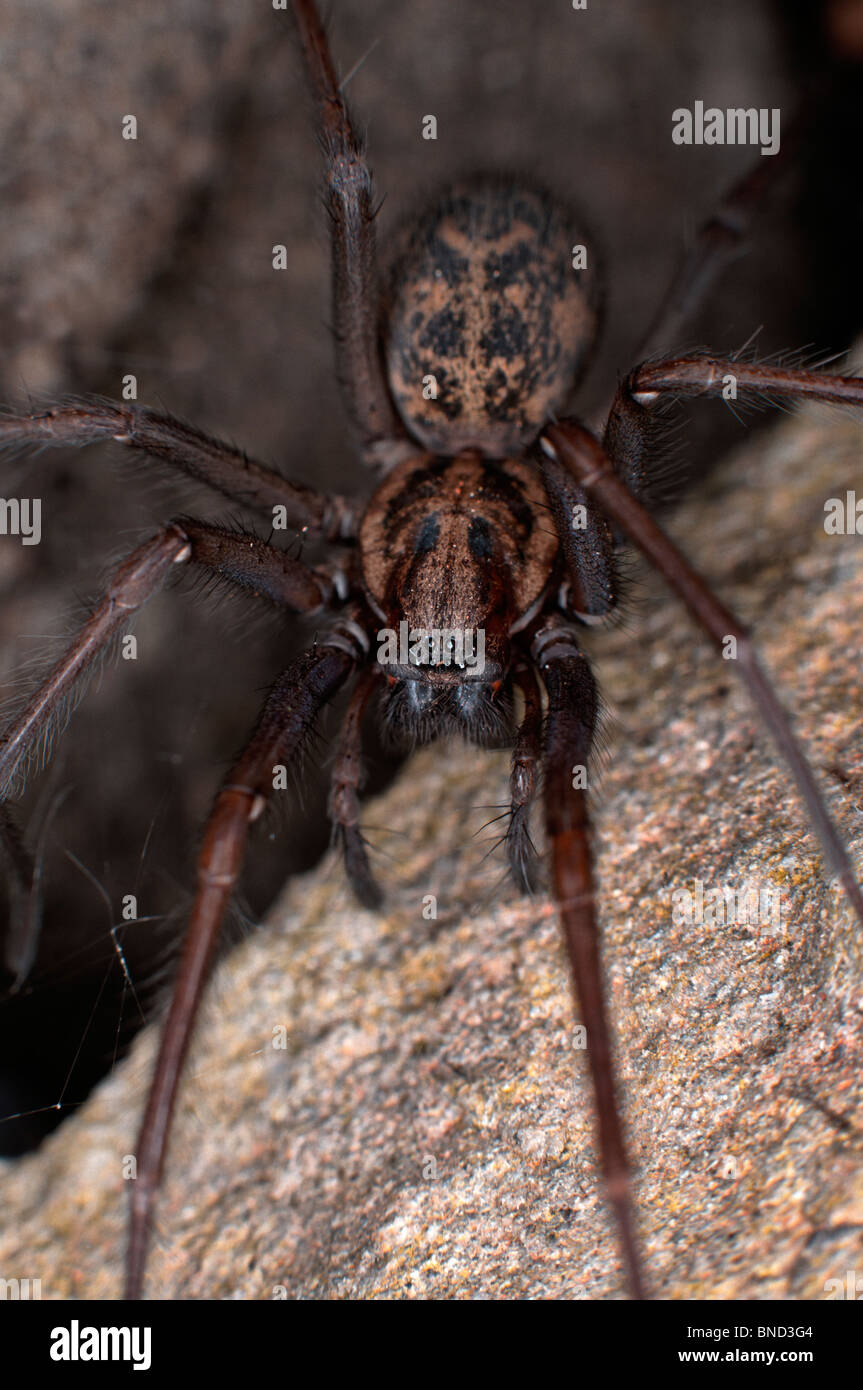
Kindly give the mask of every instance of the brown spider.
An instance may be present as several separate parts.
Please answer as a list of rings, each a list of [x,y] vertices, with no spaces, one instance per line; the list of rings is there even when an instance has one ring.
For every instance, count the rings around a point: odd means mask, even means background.
[[[597,690],[578,639],[581,626],[610,616],[620,600],[615,548],[625,532],[656,564],[721,650],[734,641],[737,664],[794,774],[826,852],[862,922],[863,898],[816,786],[742,627],[710,592],[650,517],[655,405],[668,396],[718,395],[731,376],[739,393],[863,404],[863,380],[699,356],[662,358],[704,288],[738,242],[779,160],[765,162],[733,189],[699,236],[641,348],[639,365],[622,381],[597,433],[576,420],[555,418],[591,356],[601,314],[592,247],[579,219],[537,186],[484,175],[448,188],[403,236],[381,309],[377,290],[371,177],[348,114],[313,0],[294,0],[301,41],[320,110],[332,235],[337,362],[363,460],[378,480],[364,507],[301,486],[163,413],[101,400],[64,404],[42,414],[0,419],[0,444],[62,444],[111,439],[161,460],[236,501],[346,550],[347,562],[313,568],[254,536],[184,517],[167,525],[116,567],[102,602],[0,742],[0,786],[7,795],[81,675],[178,564],[196,565],[298,614],[334,613],[310,650],[290,665],[271,689],[254,732],[216,798],[199,853],[197,892],[138,1144],[126,1292],[138,1296],[179,1079],[224,916],[240,874],[248,833],[326,702],[355,678],[335,761],[331,806],[351,883],[362,903],[379,901],[359,827],[360,733],[369,698],[381,692],[384,719],[395,735],[424,741],[455,730],[481,742],[515,741],[508,855],[517,880],[530,879],[532,850],[527,821],[542,776],[553,881],[593,1074],[603,1170],[633,1297],[645,1296],[602,990],[585,783],[597,722]],[[0,827],[26,905],[32,870],[10,814]],[[516,726],[512,696],[518,690],[523,710]]]

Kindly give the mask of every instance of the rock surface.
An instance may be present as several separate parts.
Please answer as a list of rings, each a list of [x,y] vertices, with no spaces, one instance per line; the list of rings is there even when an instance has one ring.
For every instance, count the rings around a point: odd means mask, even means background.
[[[42,0],[0,13],[0,145],[4,158],[0,261],[0,403],[20,406],[41,393],[119,393],[124,376],[136,375],[140,400],[169,410],[316,485],[362,490],[333,369],[326,216],[320,204],[321,164],[290,13],[234,0],[159,0],[119,8],[105,0]],[[331,31],[335,58],[369,147],[381,202],[380,247],[434,185],[479,167],[527,170],[583,209],[606,270],[608,322],[578,405],[589,412],[625,369],[683,246],[726,185],[753,162],[746,147],[679,147],[670,140],[671,112],[697,92],[713,102],[791,108],[798,77],[773,0],[727,0],[721,7],[638,0],[575,12],[569,4],[526,6],[522,0],[332,0]],[[83,700],[46,776],[32,780],[19,811],[35,840],[43,806],[55,806],[46,855],[44,929],[31,991],[0,1011],[0,1098],[0,1140],[25,1144],[59,1093],[74,1105],[139,1018],[116,960],[105,906],[135,891],[148,925],[123,942],[139,993],[169,949],[191,875],[193,848],[222,766],[245,737],[264,689],[304,639],[296,624],[260,617],[221,594],[203,602],[190,582],[155,598],[137,623],[138,659],[109,667]],[[157,475],[152,465],[107,445],[0,460],[0,495],[42,498],[42,541],[37,547],[0,537],[0,686],[28,680],[79,622],[82,606],[100,592],[110,563],[178,512],[249,524],[224,498]],[[732,349],[764,323],[759,348],[845,344],[857,247],[840,195],[857,149],[854,120],[835,117],[819,159],[820,187],[803,170],[759,221],[756,238],[687,330],[690,340]],[[277,854],[254,850],[243,882],[249,914],[258,917],[290,874],[316,861],[328,842],[323,779],[308,781],[302,809]],[[14,1136],[9,1112],[32,1111],[27,1133]],[[272,270],[272,245],[288,246],[288,270]],[[422,139],[422,117],[437,114],[438,140]],[[137,141],[121,138],[124,115],[138,117]],[[691,433],[692,457],[704,458],[704,430]],[[794,197],[808,188],[809,224]],[[710,432],[710,462],[727,447]]]
[[[124,375],[136,375],[139,401],[165,408],[317,486],[362,491],[333,367],[326,214],[321,205],[321,162],[291,14],[231,0],[161,0],[118,8],[104,0],[44,0],[0,13],[0,143],[5,163],[0,249],[0,403],[18,407],[43,393],[119,393]],[[583,207],[601,247],[608,280],[608,326],[582,402],[588,409],[625,368],[689,230],[752,158],[746,148],[679,148],[670,141],[670,112],[690,87],[723,102],[754,91],[768,108],[791,101],[791,73],[769,0],[729,0],[719,17],[660,0],[639,0],[578,14],[567,5],[545,6],[540,17],[516,0],[454,5],[451,0],[335,0],[330,18],[333,51],[368,142],[380,198],[380,247],[435,184],[478,167],[528,170]],[[56,810],[45,868],[46,912],[33,996],[0,1017],[0,1061],[17,1049],[40,1062],[39,1092],[1,1110],[35,1108],[55,1096],[80,1039],[83,1000],[103,999],[68,1092],[76,1100],[86,1091],[88,1072],[113,1054],[122,984],[106,934],[104,896],[116,903],[134,888],[148,918],[169,920],[190,881],[192,849],[223,763],[244,738],[266,687],[304,639],[296,627],[218,595],[203,602],[190,582],[154,599],[138,623],[139,660],[109,668],[82,704],[46,778],[33,780],[20,812],[34,837],[47,782],[72,789]],[[100,592],[108,565],[178,512],[266,529],[267,521],[108,446],[0,460],[0,495],[42,498],[42,541],[32,548],[0,537],[0,686],[33,669],[80,621],[81,606]],[[809,283],[792,202],[785,200],[780,229],[768,219],[755,246],[692,328],[693,340],[736,347],[763,321],[762,349],[817,339],[809,311],[829,295],[788,296],[788,279]],[[251,912],[260,915],[289,874],[316,861],[328,842],[324,795],[312,783],[281,856],[253,855],[244,881]],[[125,941],[136,982],[147,976],[155,948],[142,932]],[[157,957],[170,947],[170,920],[152,932]],[[438,140],[420,136],[425,112],[438,113]],[[288,247],[288,270],[272,270],[273,245]],[[126,113],[139,120],[136,141],[121,138]],[[134,1026],[138,1011],[127,1006],[121,1033]],[[98,886],[78,870],[66,852],[91,869]]]
[[[619,1261],[598,1178],[584,1054],[578,1051],[555,915],[546,897],[515,898],[496,855],[484,860],[483,825],[506,800],[507,754],[436,747],[413,756],[388,794],[364,809],[388,903],[379,917],[353,906],[334,856],[294,884],[271,918],[221,968],[208,996],[178,1114],[146,1292],[153,1298],[543,1298],[608,1298],[622,1295]],[[653,1290],[664,1299],[825,1298],[828,1280],[860,1268],[863,1190],[859,1159],[863,1046],[863,939],[827,872],[787,778],[777,765],[729,663],[720,665],[658,580],[642,570],[626,627],[590,640],[611,712],[610,753],[596,798],[605,965],[637,1182],[638,1215]],[[860,484],[863,429],[849,417],[820,406],[793,417],[745,445],[672,516],[671,531],[758,636],[863,876],[863,542],[824,534],[824,501]],[[0,1272],[42,1280],[45,1298],[118,1296],[127,1203],[120,1162],[133,1147],[156,1038],[151,1029],[86,1107],[4,1179]],[[672,922],[672,891],[749,884],[781,891],[781,928]],[[425,895],[436,896],[436,919],[422,915]]]

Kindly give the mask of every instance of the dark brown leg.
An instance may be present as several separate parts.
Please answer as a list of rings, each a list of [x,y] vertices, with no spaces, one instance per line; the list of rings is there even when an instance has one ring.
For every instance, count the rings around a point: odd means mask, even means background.
[[[78,682],[126,623],[130,615],[142,606],[162,584],[174,565],[190,559],[191,545],[179,527],[170,525],[142,544],[114,570],[102,600],[21,712],[0,737],[0,795],[6,797],[23,762],[46,737],[52,723],[70,699]]]
[[[621,527],[652,562],[722,652],[729,637],[736,643],[736,659],[732,663],[742,678],[796,782],[829,864],[839,877],[852,908],[863,925],[863,897],[841,838],[832,822],[810,768],[770,682],[756,656],[748,632],[710,590],[706,584],[616,474],[611,461],[599,442],[577,423],[563,422],[548,428],[543,441],[572,472],[574,477],[595,496],[610,518]]]
[[[656,412],[635,398],[631,392],[631,382],[627,377],[619,386],[606,421],[603,434],[603,446],[630,492],[647,505],[654,506],[659,501],[657,483],[662,484],[662,478],[657,479],[658,443],[662,438]]]
[[[363,672],[352,694],[345,714],[333,768],[330,803],[330,813],[334,834],[342,843],[347,877],[358,900],[363,906],[373,909],[381,905],[382,894],[372,872],[360,826],[360,804],[358,792],[362,781],[362,720],[369,699],[380,677],[380,669],[376,665]]]
[[[605,426],[602,445],[632,494],[651,504],[661,499],[665,480],[657,465],[656,444],[663,436],[653,409],[667,396],[720,396],[733,378],[734,392],[744,400],[747,396],[772,405],[778,400],[812,399],[855,405],[863,404],[863,378],[836,376],[827,373],[756,364],[696,354],[640,365],[620,384]]]
[[[291,612],[312,614],[330,603],[334,588],[333,581],[325,569],[310,567],[252,534],[183,517],[176,520],[192,544],[190,563],[197,564],[230,583],[232,587],[265,599]]]
[[[606,520],[584,489],[579,487],[556,459],[546,456],[542,464],[543,479],[556,529],[560,539],[570,584],[568,608],[587,618],[600,618],[610,612],[617,604],[617,586],[612,532]]]
[[[594,736],[598,704],[596,688],[587,660],[578,648],[573,629],[552,620],[538,631],[532,645],[532,655],[540,670],[548,695],[544,769],[546,826],[552,856],[553,882],[580,1015],[586,1031],[588,1057],[596,1100],[601,1161],[609,1200],[616,1218],[630,1293],[635,1300],[647,1297],[634,1231],[628,1162],[616,1094],[611,1044],[603,993],[586,790],[573,786],[575,767],[587,767]]]
[[[863,405],[863,377],[848,377],[819,372],[745,363],[734,359],[697,354],[644,364],[635,369],[625,384],[629,393],[642,405],[648,405],[661,393],[689,396],[721,396],[729,378],[733,379],[735,392],[759,396],[769,402],[777,398],[791,400],[810,399],[842,404]]]
[[[723,268],[742,251],[754,217],[797,153],[799,125],[783,136],[780,151],[774,156],[759,156],[758,162],[728,190],[711,215],[698,229],[693,245],[682,261],[648,331],[634,356],[638,361],[679,346],[682,332]]]
[[[507,852],[511,874],[518,885],[526,892],[532,891],[533,870],[536,853],[530,835],[529,818],[537,787],[542,746],[542,707],[539,687],[532,667],[525,661],[516,667],[515,679],[522,692],[525,706],[514,749],[510,782],[511,794],[511,816],[506,838]]]
[[[133,614],[154,594],[177,563],[196,563],[237,586],[263,596],[295,612],[314,612],[326,605],[333,588],[324,572],[314,570],[253,536],[186,519],[172,523],[136,549],[113,572],[103,598],[26,705],[0,737],[0,795],[7,796],[24,761],[41,744],[62,711],[68,708],[77,686]]]
[[[338,374],[368,463],[382,462],[386,445],[404,436],[390,401],[378,341],[378,291],[371,175],[336,77],[323,26],[313,0],[294,0],[294,9],[311,84],[319,106],[326,165],[327,205],[331,217],[333,285],[333,308]]]
[[[347,539],[353,536],[356,519],[354,505],[346,498],[324,496],[303,485],[291,483],[274,470],[247,458],[246,454],[168,415],[144,407],[102,400],[83,400],[32,416],[0,415],[0,449],[54,446],[84,445],[110,439],[161,461],[236,502],[269,513],[271,520],[274,507],[284,507],[286,527],[306,530],[332,540]]]
[[[340,646],[329,646],[326,639],[287,668],[272,689],[247,747],[227,776],[207,822],[198,861],[198,885],[137,1147],[137,1175],[132,1187],[125,1297],[133,1299],[140,1297],[155,1200],[162,1174],[178,1085],[223,918],[241,870],[250,823],[258,817],[273,789],[274,767],[296,759],[322,706],[338,691],[362,655],[348,629],[334,635]]]

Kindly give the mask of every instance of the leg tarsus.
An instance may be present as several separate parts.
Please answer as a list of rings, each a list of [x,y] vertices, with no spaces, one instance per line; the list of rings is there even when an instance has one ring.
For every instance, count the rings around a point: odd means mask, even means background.
[[[830,373],[744,362],[733,358],[721,358],[706,354],[690,354],[653,362],[645,362],[631,373],[625,384],[627,391],[643,407],[660,395],[702,396],[720,396],[732,379],[735,392],[750,392],[765,397],[792,400],[812,399],[837,404],[863,405],[863,377],[834,375]]]

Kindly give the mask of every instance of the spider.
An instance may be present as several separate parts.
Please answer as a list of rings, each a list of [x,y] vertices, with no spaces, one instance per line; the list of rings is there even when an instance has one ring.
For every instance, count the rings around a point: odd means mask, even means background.
[[[697,241],[598,428],[557,416],[590,361],[602,314],[591,241],[578,216],[538,185],[485,174],[448,187],[404,233],[382,300],[378,294],[371,181],[312,0],[296,0],[294,10],[320,115],[331,222],[338,365],[362,461],[375,480],[365,505],[303,487],[168,415],[122,403],[86,400],[0,421],[0,444],[64,444],[109,439],[170,464],[240,504],[337,548],[340,562],[312,566],[251,535],[182,516],[164,527],[115,568],[102,602],[0,743],[0,779],[8,792],[80,676],[177,566],[195,565],[298,614],[320,615],[317,640],[275,681],[249,742],[222,785],[202,838],[196,896],[139,1140],[132,1202],[127,1293],[138,1297],[179,1080],[223,919],[240,874],[248,833],[304,745],[318,713],[344,686],[351,692],[333,769],[331,807],[349,879],[361,903],[380,901],[359,824],[361,720],[374,698],[392,734],[423,742],[455,731],[481,743],[515,742],[507,852],[517,882],[531,879],[530,811],[541,784],[557,905],[588,1045],[604,1176],[631,1295],[643,1298],[650,1289],[638,1243],[601,979],[585,776],[591,762],[598,710],[595,683],[579,637],[584,628],[611,617],[621,601],[616,550],[625,534],[652,559],[722,651],[733,641],[736,660],[795,776],[824,847],[861,921],[863,902],[844,850],[743,628],[713,596],[649,515],[657,408],[667,397],[719,395],[732,377],[738,392],[861,404],[863,381],[698,354],[663,357],[704,286],[736,246],[777,164],[763,164],[733,189]],[[24,899],[32,872],[11,816],[2,823],[6,849]]]

